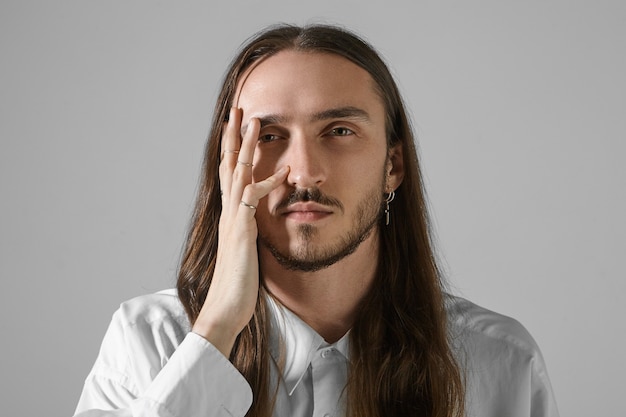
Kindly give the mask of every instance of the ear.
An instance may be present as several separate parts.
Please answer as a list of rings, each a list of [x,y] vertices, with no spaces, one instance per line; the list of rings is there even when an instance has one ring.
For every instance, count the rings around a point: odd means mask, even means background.
[[[402,144],[398,143],[389,149],[387,157],[386,170],[385,172],[386,176],[385,192],[388,193],[397,189],[403,180],[404,174],[404,168]]]

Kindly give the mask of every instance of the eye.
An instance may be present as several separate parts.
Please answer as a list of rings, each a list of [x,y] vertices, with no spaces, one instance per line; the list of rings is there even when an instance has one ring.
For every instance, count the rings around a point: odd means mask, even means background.
[[[280,138],[279,137],[278,135],[270,134],[264,134],[259,137],[259,142],[265,143],[272,142]]]
[[[334,136],[347,136],[355,134],[353,133],[355,132],[350,129],[345,127],[336,127],[332,129],[331,129],[329,133],[329,135]]]

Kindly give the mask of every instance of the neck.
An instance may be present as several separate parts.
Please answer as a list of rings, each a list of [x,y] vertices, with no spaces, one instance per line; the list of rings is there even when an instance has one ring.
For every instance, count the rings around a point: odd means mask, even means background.
[[[377,231],[373,231],[367,239],[351,254],[327,268],[313,272],[291,271],[280,265],[267,249],[261,246],[259,250],[261,274],[267,289],[278,301],[297,315],[310,326],[329,343],[334,343],[346,334],[355,321],[361,302],[369,291],[377,273],[379,240]]]

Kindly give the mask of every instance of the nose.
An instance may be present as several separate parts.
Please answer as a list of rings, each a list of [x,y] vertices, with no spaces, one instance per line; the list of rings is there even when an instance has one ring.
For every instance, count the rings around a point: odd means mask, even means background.
[[[310,188],[319,187],[325,180],[325,163],[323,153],[314,138],[309,138],[303,135],[291,136],[288,147],[283,155],[285,159],[284,164],[290,166],[290,171],[287,178],[287,182],[295,188]]]

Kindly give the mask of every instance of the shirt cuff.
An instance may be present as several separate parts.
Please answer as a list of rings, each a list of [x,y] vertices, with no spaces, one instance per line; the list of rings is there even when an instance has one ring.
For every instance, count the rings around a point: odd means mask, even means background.
[[[164,408],[173,416],[195,417],[218,416],[228,415],[243,417],[252,404],[252,391],[247,381],[224,355],[203,337],[194,333],[190,332],[176,350],[168,362],[159,373],[143,396],[146,400],[158,403],[160,408]]]

